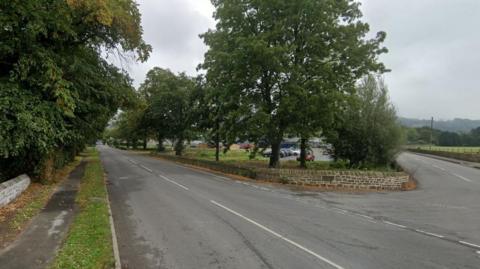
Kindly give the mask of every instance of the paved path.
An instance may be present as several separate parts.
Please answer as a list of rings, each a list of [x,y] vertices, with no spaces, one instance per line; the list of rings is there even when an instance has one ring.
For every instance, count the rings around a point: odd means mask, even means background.
[[[431,187],[429,179],[418,191],[410,192],[365,195],[295,192],[285,189],[232,180],[181,166],[176,164],[105,147],[100,147],[101,154],[110,182],[108,186],[123,268],[369,268],[478,268],[480,263],[479,248],[465,243],[479,243],[476,237],[478,222],[478,215],[466,217],[478,210],[478,205],[469,205],[462,225],[457,226],[447,217],[428,212],[425,203],[441,203],[445,206],[448,201],[429,201],[429,197],[423,197],[424,192],[434,197],[432,187],[448,194],[448,186],[441,187],[444,183],[440,177]],[[394,207],[401,212],[398,204],[401,198],[415,200],[422,209],[398,216],[388,207]],[[465,188],[454,184],[466,196],[473,195],[476,184]],[[467,183],[477,184],[478,178]],[[436,221],[440,221],[438,227],[431,224]],[[435,226],[440,230],[427,230]],[[414,157],[406,156],[405,162]],[[452,233],[434,234],[447,231]],[[446,209],[448,215],[453,211]]]
[[[54,257],[58,248],[64,239],[68,231],[69,226],[73,218],[76,213],[75,198],[80,181],[83,176],[86,162],[82,162],[57,189],[46,206],[31,222],[27,228],[16,241],[6,248],[0,251],[0,268],[11,269],[26,269],[45,268]]]

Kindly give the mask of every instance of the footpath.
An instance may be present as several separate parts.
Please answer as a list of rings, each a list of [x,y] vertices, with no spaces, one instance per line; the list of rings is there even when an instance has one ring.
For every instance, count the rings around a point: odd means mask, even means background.
[[[0,267],[12,269],[26,269],[45,268],[53,259],[57,251],[67,234],[71,222],[74,216],[78,213],[78,209],[75,203],[75,199],[81,179],[83,178],[86,162],[84,161],[72,171],[67,179],[60,185],[47,204],[38,215],[34,218],[26,229],[17,239],[17,240],[6,248],[0,251]]]

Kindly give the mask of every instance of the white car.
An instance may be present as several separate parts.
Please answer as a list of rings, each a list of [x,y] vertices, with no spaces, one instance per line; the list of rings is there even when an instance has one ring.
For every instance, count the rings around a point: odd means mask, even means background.
[[[292,151],[294,156],[299,156],[301,151],[299,148],[290,148],[291,152]]]

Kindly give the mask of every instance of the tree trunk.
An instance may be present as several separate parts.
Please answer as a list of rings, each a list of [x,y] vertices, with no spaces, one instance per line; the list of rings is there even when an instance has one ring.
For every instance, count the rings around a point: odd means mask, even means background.
[[[300,167],[302,168],[306,168],[306,159],[307,151],[306,153],[307,147],[307,139],[305,138],[301,138],[300,147]]]
[[[136,149],[138,148],[138,144],[136,143],[138,143],[137,139],[133,139],[132,141],[132,145],[133,149],[137,150]]]
[[[157,151],[159,152],[163,152],[165,149],[163,145],[163,136],[158,133],[157,136],[157,143],[158,141],[157,147]]]
[[[146,134],[144,134],[143,141],[143,149],[146,150],[147,148],[147,141],[148,139]]]
[[[269,167],[272,168],[277,168],[279,167],[280,151],[280,146],[281,142],[275,142],[271,144],[271,154],[269,163]]]
[[[47,184],[53,181],[53,177],[55,170],[55,160],[56,156],[55,152],[51,152],[45,156],[39,165],[40,169],[39,170],[38,178],[42,184]]]
[[[183,147],[184,147],[183,145],[184,139],[183,137],[179,137],[175,145],[175,155],[177,156],[181,156],[183,151]]]
[[[215,150],[215,161],[219,161],[220,144],[219,129],[219,122],[217,118],[216,122],[216,126],[215,143],[216,152]]]
[[[215,149],[216,147],[215,154],[215,161],[217,161],[218,163],[219,159],[220,147],[220,142],[217,136],[215,143]]]

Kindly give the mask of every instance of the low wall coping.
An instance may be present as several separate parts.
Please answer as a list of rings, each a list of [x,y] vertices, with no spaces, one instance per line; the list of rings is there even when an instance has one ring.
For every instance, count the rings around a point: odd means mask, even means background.
[[[8,204],[12,201],[14,200],[24,192],[30,184],[31,183],[31,179],[26,174],[22,174],[22,175],[4,182],[0,184],[0,208]]]

